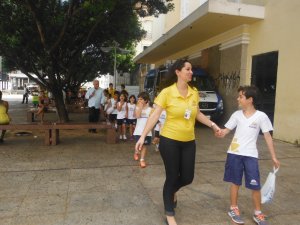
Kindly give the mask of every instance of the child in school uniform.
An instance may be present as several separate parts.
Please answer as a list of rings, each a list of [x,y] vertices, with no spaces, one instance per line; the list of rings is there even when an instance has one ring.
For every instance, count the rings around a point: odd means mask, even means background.
[[[117,109],[117,105],[119,97],[119,93],[116,91],[115,90],[113,98],[111,98],[111,104],[113,108],[112,112],[109,115],[109,119],[111,124],[115,126],[116,130],[118,128],[117,125],[116,121],[117,119],[117,114],[118,110]]]
[[[167,111],[163,110],[159,117],[158,122],[155,127],[154,130],[154,138],[152,142],[155,146],[155,150],[158,151],[159,151],[159,145],[160,135],[160,131],[162,128],[165,122],[166,118],[166,112]]]
[[[138,96],[138,100],[137,105],[135,111],[135,115],[137,119],[137,122],[136,127],[133,134],[135,138],[136,141],[138,141],[143,131],[149,117],[151,113],[152,109],[149,105],[150,98],[148,93],[146,92],[141,92]],[[145,158],[147,150],[147,146],[151,144],[151,142],[152,132],[150,131],[147,135],[144,142],[143,146],[140,151],[135,151],[134,156],[134,160],[138,161],[139,159],[140,161],[140,167],[145,169],[146,165]],[[140,154],[140,159],[139,157]]]
[[[120,135],[119,139],[122,140],[127,140],[126,133],[126,119],[128,115],[127,98],[128,97],[124,94],[120,94],[119,101],[117,104],[117,120],[118,130]]]
[[[245,186],[252,191],[252,199],[254,206],[253,220],[259,225],[267,225],[266,217],[261,210],[261,186],[258,159],[258,150],[256,146],[257,139],[261,129],[269,150],[274,167],[279,167],[280,163],[276,157],[275,151],[271,134],[270,133],[273,129],[271,122],[266,114],[256,109],[258,94],[258,89],[253,86],[243,86],[238,89],[238,96],[237,101],[241,109],[233,113],[229,120],[225,125],[225,129],[223,129],[215,136],[220,137],[225,137],[231,130],[236,129],[230,146],[227,152],[227,158],[225,166],[224,181],[231,183],[230,194],[230,200],[231,202],[228,214],[236,224],[244,224],[238,206],[238,192],[241,185],[243,174],[245,177]]]
[[[131,142],[133,139],[134,141],[133,134],[136,124],[137,118],[136,120],[135,113],[136,103],[136,99],[135,95],[131,95],[129,98],[129,101],[127,105],[128,107],[128,111],[127,124],[129,127],[130,138]]]

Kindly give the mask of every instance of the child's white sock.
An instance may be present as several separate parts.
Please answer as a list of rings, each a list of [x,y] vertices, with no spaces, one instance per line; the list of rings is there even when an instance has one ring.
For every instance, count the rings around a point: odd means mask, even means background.
[[[258,215],[262,213],[260,210],[255,210],[254,213],[256,215]]]

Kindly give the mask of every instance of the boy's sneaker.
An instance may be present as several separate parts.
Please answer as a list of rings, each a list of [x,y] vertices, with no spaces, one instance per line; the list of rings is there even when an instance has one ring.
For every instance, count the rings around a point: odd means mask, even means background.
[[[121,136],[120,134],[119,139],[122,140],[123,138],[122,134]]]
[[[263,214],[261,213],[257,215],[253,215],[253,220],[259,225],[267,225],[266,216]]]
[[[126,135],[123,135],[123,140],[127,140],[127,139]]]
[[[244,221],[241,219],[240,214],[238,207],[230,207],[230,211],[228,213],[229,216],[231,217],[232,221],[238,224],[244,224]]]

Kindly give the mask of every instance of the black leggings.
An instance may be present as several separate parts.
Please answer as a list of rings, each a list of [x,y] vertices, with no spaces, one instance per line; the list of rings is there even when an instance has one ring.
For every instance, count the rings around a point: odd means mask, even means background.
[[[165,166],[166,178],[164,185],[163,192],[163,197],[166,215],[170,216],[174,216],[174,194],[182,187],[192,183],[194,177],[195,159],[195,150],[196,148],[195,144],[195,140],[184,142],[178,141],[164,137],[165,136],[160,136],[160,142],[159,149]]]

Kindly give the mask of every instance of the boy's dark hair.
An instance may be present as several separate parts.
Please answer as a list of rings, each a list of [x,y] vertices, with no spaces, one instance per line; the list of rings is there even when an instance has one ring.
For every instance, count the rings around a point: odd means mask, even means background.
[[[246,99],[249,99],[251,96],[253,100],[253,104],[256,110],[259,102],[259,91],[257,87],[253,86],[244,85],[246,86],[241,86],[238,88],[238,92],[240,92],[240,91],[245,95]]]
[[[150,97],[148,93],[146,92],[142,92],[138,94],[138,98],[142,98],[144,100],[148,103],[150,101]]]

